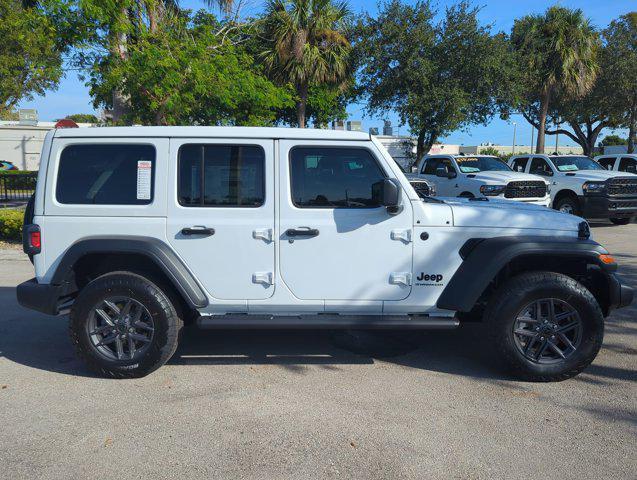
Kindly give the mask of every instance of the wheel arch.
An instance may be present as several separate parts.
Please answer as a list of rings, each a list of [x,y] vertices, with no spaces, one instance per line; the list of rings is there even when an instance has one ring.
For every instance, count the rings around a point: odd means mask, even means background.
[[[499,237],[487,239],[469,239],[458,252],[464,260],[443,291],[437,302],[437,308],[464,313],[474,312],[485,305],[490,296],[501,283],[520,273],[528,271],[551,271],[565,274],[583,283],[593,293],[606,315],[613,308],[612,281],[612,274],[616,269],[616,264],[603,264],[598,255],[608,253],[602,246],[591,240],[580,240],[568,237],[563,239],[532,236],[525,237]]]
[[[556,193],[552,203],[552,207],[555,208],[555,206],[560,199],[567,197],[573,197],[577,200],[577,193],[569,188],[563,188]]]
[[[202,308],[208,305],[208,298],[192,274],[169,246],[157,238],[134,236],[87,237],[75,243],[65,252],[52,276],[50,284],[63,285],[67,291],[77,291],[97,276],[116,271],[129,271],[150,276],[150,279],[173,288],[180,301],[186,306],[192,309]]]

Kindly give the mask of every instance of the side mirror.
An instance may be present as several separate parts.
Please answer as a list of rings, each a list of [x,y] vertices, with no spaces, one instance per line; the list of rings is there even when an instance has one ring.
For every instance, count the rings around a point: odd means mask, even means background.
[[[400,212],[400,206],[401,190],[399,182],[394,179],[386,178],[372,185],[372,195],[375,201],[380,205],[387,207],[388,214],[396,214]]]

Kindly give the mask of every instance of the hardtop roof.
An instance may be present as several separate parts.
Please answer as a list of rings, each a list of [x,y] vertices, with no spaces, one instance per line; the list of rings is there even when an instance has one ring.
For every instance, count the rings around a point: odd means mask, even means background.
[[[274,127],[220,127],[198,126],[134,126],[130,127],[96,127],[55,129],[54,138],[81,138],[146,137],[150,138],[163,137],[216,138],[237,138],[286,139],[331,140],[370,140],[370,135],[363,132],[336,130],[288,128]]]

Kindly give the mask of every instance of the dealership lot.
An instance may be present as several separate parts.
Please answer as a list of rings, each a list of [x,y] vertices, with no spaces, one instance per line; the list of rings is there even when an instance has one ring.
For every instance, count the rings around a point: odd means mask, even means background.
[[[174,359],[147,378],[118,382],[93,376],[73,354],[66,330],[66,321],[24,310],[15,301],[15,285],[32,276],[32,266],[19,250],[0,250],[0,435],[0,465],[8,477],[50,478],[125,477],[132,478],[398,478],[633,478],[637,467],[637,306],[616,312],[608,319],[604,347],[594,364],[582,375],[563,383],[537,384],[513,381],[499,369],[478,327],[472,326],[453,332],[381,334],[370,339],[360,355],[343,348],[343,338],[324,331],[266,332],[188,330]],[[617,226],[594,225],[593,236],[617,257],[622,278],[637,288],[637,225]]]

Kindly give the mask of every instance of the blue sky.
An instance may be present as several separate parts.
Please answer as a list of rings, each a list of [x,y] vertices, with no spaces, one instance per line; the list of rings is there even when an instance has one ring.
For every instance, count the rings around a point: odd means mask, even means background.
[[[510,31],[515,18],[531,13],[539,13],[555,3],[572,8],[581,8],[594,25],[602,28],[615,18],[636,9],[635,0],[582,0],[578,1],[512,0],[473,0],[474,5],[481,7],[480,18],[483,23],[493,25],[494,30]],[[76,72],[70,71],[65,77],[57,90],[48,92],[43,96],[21,104],[20,108],[34,108],[38,110],[40,120],[49,121],[74,113],[94,112],[87,87],[78,78]],[[442,140],[448,143],[471,145],[487,142],[499,144],[508,144],[512,143],[513,129],[512,122],[516,122],[516,144],[530,144],[531,126],[521,116],[508,122],[496,118],[487,126],[473,126],[467,131],[455,132]],[[349,107],[348,112],[352,119],[362,119],[365,130],[369,127],[382,126],[382,119],[365,115],[364,106],[356,104]],[[350,6],[353,12],[367,11],[372,13],[377,10],[376,3],[363,0],[349,0]],[[181,6],[196,9],[205,7],[205,2],[194,0],[182,0]],[[258,12],[265,2],[258,0],[252,0],[248,12]],[[455,2],[439,0],[436,4],[441,8]],[[560,138],[560,145],[569,145],[574,144],[565,138]],[[398,127],[398,133],[405,134],[409,133],[407,127]],[[389,118],[397,128],[399,120],[394,116]],[[548,142],[554,142],[554,137],[549,137]],[[607,135],[612,131],[607,130],[603,133]]]

